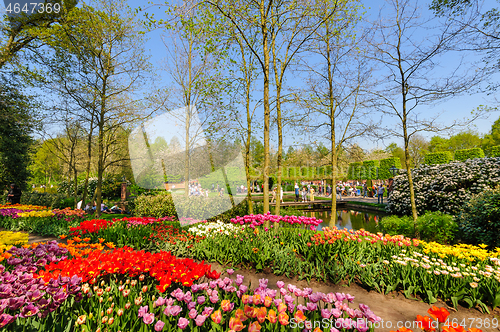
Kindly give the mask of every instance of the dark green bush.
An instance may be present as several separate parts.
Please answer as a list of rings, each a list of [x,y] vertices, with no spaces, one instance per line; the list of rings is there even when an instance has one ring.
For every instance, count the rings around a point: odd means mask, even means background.
[[[416,230],[422,240],[429,241],[434,241],[440,243],[449,243],[453,242],[458,226],[454,220],[453,216],[445,214],[441,212],[426,212],[425,214],[417,218]],[[402,235],[413,238],[416,237],[414,222],[412,217],[408,216],[399,217],[394,215],[382,218],[380,225],[383,231],[391,235]]]
[[[145,195],[141,195],[137,197],[134,201],[135,208],[134,211],[134,215],[139,217],[143,216],[147,216],[159,218],[167,216],[176,216],[176,211],[172,197],[170,193],[162,192],[158,194],[153,196]]]
[[[412,217],[406,216],[400,217],[393,215],[382,218],[379,223],[379,224],[384,233],[392,235],[404,235],[410,237],[414,237],[415,233],[414,224]]]
[[[454,158],[459,161],[465,161],[469,159],[482,158],[486,157],[485,156],[484,151],[480,148],[474,148],[470,149],[464,149],[455,151]]]
[[[363,165],[363,163],[361,162],[354,162],[349,164],[348,172],[347,177],[348,179],[353,180],[360,179],[361,177],[361,172],[360,172]]]
[[[453,160],[453,156],[451,152],[449,151],[440,151],[442,152],[429,153],[424,156],[424,163],[429,165],[446,164]]]
[[[50,208],[56,208],[61,209],[67,207],[74,207],[74,198],[68,196],[64,194],[55,194],[36,192],[24,192],[21,197],[21,204],[29,204],[33,205],[46,206]]]
[[[453,216],[444,213],[437,211],[439,212],[427,212],[423,215],[417,218],[417,227],[421,238],[426,241],[434,241],[443,244],[448,244],[453,242],[458,227],[455,221]]]
[[[473,197],[465,206],[457,218],[459,229],[459,234],[463,240],[471,244],[486,244],[491,248],[500,247],[500,188],[486,190]]]

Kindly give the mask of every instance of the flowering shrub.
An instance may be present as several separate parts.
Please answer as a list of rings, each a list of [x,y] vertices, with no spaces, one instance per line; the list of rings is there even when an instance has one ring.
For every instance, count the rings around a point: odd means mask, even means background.
[[[457,214],[462,208],[465,202],[468,202],[474,194],[478,194],[489,188],[494,188],[500,181],[500,158],[483,158],[479,159],[474,159],[463,162],[452,162],[448,164],[438,165],[432,166],[426,165],[412,170],[412,174],[414,185],[416,205],[419,213],[426,211],[439,211],[451,214]],[[394,189],[390,196],[387,207],[388,212],[400,215],[407,215],[411,214],[411,207],[408,181],[406,175],[402,174],[394,177]]]
[[[263,225],[265,222],[269,221],[272,223],[278,224],[283,223],[291,225],[309,226],[311,230],[315,230],[317,226],[323,222],[321,219],[317,219],[313,217],[295,216],[285,216],[273,215],[269,212],[265,213],[267,214],[247,215],[242,217],[238,217],[231,219],[232,224],[233,223],[242,225],[249,224],[249,227],[254,229],[255,227]]]
[[[80,224],[79,226],[70,228],[70,235],[74,236],[79,235],[83,235],[91,233],[97,233],[99,230],[104,229],[114,224],[115,220],[93,219],[91,220],[83,220]]]
[[[215,222],[198,224],[196,227],[191,227],[187,230],[191,233],[198,236],[213,236],[221,234],[230,235],[241,231],[241,227],[236,226],[231,224],[224,223],[220,221]]]
[[[0,245],[13,245],[26,244],[28,241],[29,235],[26,233],[17,232],[5,231],[0,231]]]

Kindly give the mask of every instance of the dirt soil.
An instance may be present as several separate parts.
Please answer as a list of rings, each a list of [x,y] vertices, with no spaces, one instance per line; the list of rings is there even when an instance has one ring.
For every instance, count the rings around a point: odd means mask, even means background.
[[[298,287],[303,288],[309,287],[316,291],[325,293],[334,292],[347,293],[355,296],[354,303],[349,306],[356,309],[360,303],[368,305],[373,312],[382,319],[381,325],[374,330],[382,332],[397,331],[397,324],[409,324],[415,320],[417,315],[428,315],[427,310],[432,306],[422,301],[407,299],[402,292],[393,292],[387,295],[381,294],[375,291],[369,291],[354,283],[350,285],[319,282],[313,280],[308,283],[306,280],[297,281],[297,278],[287,278],[283,276],[277,276],[271,273],[258,273],[254,270],[240,269],[233,267],[235,271],[231,278],[235,280],[237,274],[243,275],[246,285],[251,284],[253,288],[258,287],[259,279],[268,279],[268,288],[278,289],[276,283],[281,280],[287,284],[291,283]],[[446,307],[451,314],[449,317],[450,321],[457,322],[464,322],[466,328],[474,327],[486,332],[500,331],[500,308],[497,308],[489,314],[483,314],[479,310],[474,308],[470,309],[459,306],[457,311],[451,305],[441,301],[439,301],[433,305],[440,307]],[[62,242],[60,239],[53,237],[44,237],[30,234],[28,243],[43,242],[54,240]],[[230,267],[225,267],[217,263],[212,263],[212,268],[220,272],[225,270]],[[483,326],[489,322],[489,328]],[[411,329],[411,324],[405,326]],[[417,327],[413,331],[420,331]],[[228,276],[226,273],[221,276]]]

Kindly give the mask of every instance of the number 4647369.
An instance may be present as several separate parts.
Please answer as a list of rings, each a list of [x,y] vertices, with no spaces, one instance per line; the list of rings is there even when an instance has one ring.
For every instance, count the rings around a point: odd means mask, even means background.
[[[61,9],[60,3],[51,4],[53,3],[38,3],[27,3],[22,6],[18,3],[9,3],[5,10],[9,14],[18,14],[22,12],[27,14],[38,13],[59,13]]]

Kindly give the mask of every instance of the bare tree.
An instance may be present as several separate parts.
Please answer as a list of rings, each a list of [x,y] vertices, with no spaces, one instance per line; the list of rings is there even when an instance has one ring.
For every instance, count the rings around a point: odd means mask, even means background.
[[[340,151],[347,142],[372,130],[373,126],[367,122],[367,111],[363,109],[367,101],[366,92],[369,87],[371,75],[371,69],[359,49],[366,36],[362,33],[355,39],[358,21],[357,12],[354,3],[346,2],[340,5],[336,14],[323,22],[320,28],[316,32],[308,48],[313,53],[318,55],[318,62],[304,61],[303,68],[309,73],[308,84],[304,106],[318,119],[313,126],[315,131],[324,131],[326,139],[330,141],[330,157],[329,164],[332,168],[332,173],[330,178],[332,182],[332,191],[334,191],[339,172],[338,162]],[[336,204],[335,195],[332,194],[331,216],[333,225],[336,219]],[[322,19],[328,15],[329,11],[327,6],[319,15],[323,15]]]
[[[440,114],[427,114],[420,112],[418,107],[427,104],[435,103],[467,91],[480,81],[480,72],[474,72],[474,65],[465,65],[465,54],[457,54],[456,66],[445,71],[440,68],[445,61],[453,63],[443,56],[451,57],[453,46],[461,41],[463,27],[434,18],[425,19],[420,16],[420,12],[415,1],[405,0],[389,0],[388,5],[393,15],[388,17],[388,8],[381,12],[379,20],[372,25],[376,35],[371,45],[372,51],[368,57],[382,66],[377,73],[383,78],[378,85],[378,89],[372,91],[378,100],[376,106],[384,115],[397,117],[397,124],[385,127],[383,131],[389,136],[403,138],[404,143],[406,171],[409,183],[412,215],[415,222],[417,218],[414,189],[410,164],[410,141],[413,135],[423,131],[434,132],[447,130],[464,123],[458,119],[447,125],[441,125],[437,122]],[[474,119],[480,114],[476,113]]]

